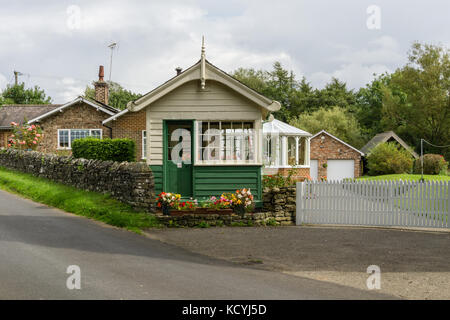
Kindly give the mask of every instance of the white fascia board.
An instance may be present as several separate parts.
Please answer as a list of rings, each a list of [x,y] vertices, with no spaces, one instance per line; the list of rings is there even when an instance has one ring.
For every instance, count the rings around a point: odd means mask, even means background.
[[[103,125],[113,120],[115,120],[119,117],[128,112],[129,112],[129,109],[125,109],[120,112],[108,118],[103,121],[102,122]]]
[[[321,131],[312,136],[310,139],[312,139],[318,136],[323,133],[335,139],[341,143],[356,151],[362,155],[362,156],[366,155],[364,153],[352,146],[336,137],[324,130],[321,130]]]
[[[31,124],[47,117],[55,113],[60,112],[64,109],[80,102],[83,102],[90,106],[102,111],[107,114],[112,115],[114,115],[114,113],[104,108],[103,107],[93,103],[90,101],[82,97],[78,97],[78,98],[55,109],[41,115],[35,118],[28,121],[28,124]]]

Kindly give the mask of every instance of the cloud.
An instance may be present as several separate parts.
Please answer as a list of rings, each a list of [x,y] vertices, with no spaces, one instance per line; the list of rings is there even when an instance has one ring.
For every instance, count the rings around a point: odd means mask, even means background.
[[[0,72],[0,89],[1,87],[3,91],[3,88],[5,88],[8,82],[7,81],[6,77],[2,74]]]
[[[379,75],[386,72],[393,72],[386,65],[376,64],[367,66],[357,63],[351,63],[349,64],[341,65],[339,69],[336,70],[331,73],[320,72],[314,73],[309,78],[313,84],[317,87],[322,88],[328,83],[329,83],[332,77],[336,78],[347,83],[348,88],[357,88],[365,85],[373,80],[375,74]]]
[[[378,1],[381,11],[381,30],[367,30],[366,23],[368,2],[358,0],[340,1],[306,1],[284,0],[269,3],[255,0],[218,2],[205,0],[137,1],[101,0],[97,1],[77,0],[57,1],[44,0],[37,2],[4,2],[0,14],[0,74],[9,75],[15,69],[31,76],[22,78],[27,86],[38,85],[58,103],[64,103],[82,93],[85,87],[97,78],[98,65],[104,65],[108,76],[110,52],[107,46],[113,41],[119,43],[113,58],[112,79],[130,89],[144,94],[174,75],[176,66],[186,68],[199,60],[201,36],[205,34],[207,59],[222,69],[229,72],[239,67],[270,69],[274,61],[278,60],[287,68],[318,86],[324,85],[333,75],[347,81],[350,87],[356,88],[371,80],[373,72],[393,71],[406,61],[406,53],[412,41],[443,42],[450,38],[449,3],[442,1],[430,0],[431,4],[417,1]]]

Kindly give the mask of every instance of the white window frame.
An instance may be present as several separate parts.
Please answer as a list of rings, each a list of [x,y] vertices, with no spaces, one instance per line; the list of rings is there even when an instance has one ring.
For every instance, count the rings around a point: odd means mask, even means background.
[[[258,153],[259,149],[258,145],[259,141],[259,138],[257,134],[257,128],[255,120],[241,120],[235,119],[237,120],[195,120],[195,127],[193,131],[195,132],[195,155],[194,157],[195,161],[194,165],[203,166],[216,165],[234,165],[243,166],[248,165],[252,166],[256,165],[260,165]],[[199,150],[201,149],[200,140],[199,129],[199,125],[204,122],[214,122],[219,123],[219,131],[222,127],[222,123],[227,122],[231,122],[233,123],[240,122],[244,123],[245,122],[253,124],[252,131],[253,129],[253,160],[202,160],[199,159]],[[219,139],[221,139],[220,146],[220,153],[222,146],[222,134]],[[222,157],[222,154],[219,156]]]
[[[146,156],[147,148],[146,149],[147,142],[148,136],[147,138],[146,130],[142,130],[141,135],[141,158],[142,160],[146,160]]]
[[[60,150],[71,150],[71,135],[72,131],[79,130],[89,130],[89,137],[93,136],[92,135],[92,131],[100,131],[100,139],[102,139],[103,131],[103,130],[99,128],[89,129],[83,128],[77,129],[79,128],[75,128],[71,129],[58,129],[57,134],[57,149]],[[68,137],[68,147],[61,147],[60,144],[60,131],[67,131],[69,132]]]

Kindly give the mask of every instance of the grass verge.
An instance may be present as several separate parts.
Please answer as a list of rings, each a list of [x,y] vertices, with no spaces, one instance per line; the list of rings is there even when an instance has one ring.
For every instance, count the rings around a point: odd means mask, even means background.
[[[90,218],[118,227],[125,228],[129,230],[140,234],[144,228],[155,227],[161,226],[155,216],[143,212],[139,212],[135,210],[130,206],[103,194],[81,190],[76,188],[24,173],[15,171],[0,167],[0,189],[8,191],[25,197],[37,202],[61,209],[65,211]]]
[[[364,176],[357,179],[359,180],[398,180],[419,181],[422,175],[418,174],[391,174],[391,175],[369,176]],[[427,181],[450,181],[450,176],[444,175],[424,175],[424,180]]]

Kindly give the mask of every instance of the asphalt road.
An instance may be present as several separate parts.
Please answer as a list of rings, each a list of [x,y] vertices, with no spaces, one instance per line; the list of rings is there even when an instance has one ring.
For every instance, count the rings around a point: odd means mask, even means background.
[[[100,223],[70,214],[0,191],[0,299],[381,299],[391,298],[373,291],[356,289],[335,284],[241,266],[193,253],[184,249],[126,231],[106,226]],[[81,271],[81,289],[69,290],[65,284],[69,276],[66,272],[69,265],[78,265]]]

